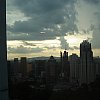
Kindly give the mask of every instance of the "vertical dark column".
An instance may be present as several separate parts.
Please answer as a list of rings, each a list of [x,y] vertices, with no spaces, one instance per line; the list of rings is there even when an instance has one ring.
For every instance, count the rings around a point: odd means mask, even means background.
[[[60,52],[60,56],[61,66],[61,75],[63,72],[63,61],[62,52]]]
[[[88,68],[87,63],[88,65],[87,58],[88,60],[87,56],[88,58],[87,53],[89,52],[85,52],[86,54],[85,58],[86,57],[86,83],[88,83],[88,75],[87,77],[88,72],[87,71],[88,71],[87,66]]]
[[[8,100],[8,78],[7,63],[7,55],[6,40],[6,0],[0,0],[0,100]]]

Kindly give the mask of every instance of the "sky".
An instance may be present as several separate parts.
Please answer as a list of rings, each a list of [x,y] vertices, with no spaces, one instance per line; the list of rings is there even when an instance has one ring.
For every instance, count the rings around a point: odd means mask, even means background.
[[[17,57],[19,58],[23,56],[30,58],[30,57],[47,56],[53,55],[54,56],[60,56],[60,51],[64,51],[66,49],[69,53],[69,55],[73,53],[77,53],[79,56],[79,49],[80,43],[84,40],[88,40],[92,45],[92,49],[94,53],[94,56],[100,56],[100,28],[100,0],[7,0],[6,7],[6,12],[7,32],[7,58],[10,59]]]

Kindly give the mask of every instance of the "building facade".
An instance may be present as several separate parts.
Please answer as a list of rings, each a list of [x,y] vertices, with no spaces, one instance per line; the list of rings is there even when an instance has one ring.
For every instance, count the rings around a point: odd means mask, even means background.
[[[18,58],[14,58],[14,66],[13,64],[14,75],[18,75],[16,74],[20,73],[20,69],[19,62]]]
[[[25,57],[21,57],[20,64],[20,69],[23,77],[26,77],[27,75],[27,58]]]
[[[96,73],[94,64],[93,59],[93,53],[91,47],[91,43],[90,43],[86,40],[84,40],[80,45],[80,70],[79,68],[80,72],[80,85],[84,83],[88,84],[94,81],[96,76],[95,71]]]
[[[8,100],[8,77],[7,62],[7,55],[6,40],[6,0],[4,0],[0,2],[0,100]]]
[[[63,53],[61,52],[60,51],[61,61],[61,76],[64,80],[69,81],[70,73],[70,65],[68,59],[68,52],[66,52],[66,49]]]
[[[35,72],[35,78],[38,78],[36,79],[40,78],[39,79],[45,77],[45,67],[46,61],[44,60],[35,60],[34,64],[35,63],[34,71],[35,69],[34,74]]]
[[[46,80],[47,84],[52,84],[56,82],[57,78],[57,71],[56,73],[57,69],[57,64],[55,58],[52,56],[51,55],[48,61],[47,60],[46,69]]]
[[[70,80],[71,82],[75,81],[79,81],[79,70],[80,64],[80,60],[78,56],[79,55],[73,54],[69,57],[70,65]]]

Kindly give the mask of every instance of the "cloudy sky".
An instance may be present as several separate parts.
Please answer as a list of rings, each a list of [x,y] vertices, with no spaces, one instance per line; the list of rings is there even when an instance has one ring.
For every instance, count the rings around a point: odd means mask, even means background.
[[[93,53],[94,51],[94,56],[100,56],[100,28],[100,0],[7,0],[7,8],[6,6],[7,16],[7,43],[8,59],[12,59],[15,57],[19,57],[24,56],[28,57],[47,56],[53,55],[55,56],[59,56],[59,52],[64,50],[66,48],[70,55],[72,53],[77,53],[79,56],[79,45],[82,41],[86,39],[90,42],[92,43]]]

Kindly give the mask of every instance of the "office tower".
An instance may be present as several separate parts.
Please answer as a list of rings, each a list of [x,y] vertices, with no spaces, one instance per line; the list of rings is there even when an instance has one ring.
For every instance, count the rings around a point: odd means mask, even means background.
[[[44,60],[35,60],[34,64],[35,62],[35,68],[34,66],[35,72],[35,78],[40,78],[44,77],[43,73],[45,73],[45,65],[46,61]]]
[[[6,3],[5,5],[6,0],[4,0],[0,2],[0,100],[8,100],[8,79],[7,64],[7,59],[6,52],[7,54],[6,49]]]
[[[8,79],[11,75],[11,61],[7,61],[7,65],[8,71]]]
[[[56,82],[57,77],[56,79],[57,74],[56,76],[57,73],[56,70],[57,72],[56,68],[57,70],[56,62],[55,58],[52,56],[51,55],[46,65],[46,79],[47,83],[51,84]]]
[[[14,66],[13,64],[14,75],[17,75],[20,71],[19,67],[19,63],[18,58],[14,58]]]
[[[96,69],[96,76],[100,76],[100,57],[95,57],[94,60],[95,65]]]
[[[72,54],[72,56],[71,54],[69,58],[70,64],[70,81],[72,82],[74,82],[77,81],[75,82],[79,81],[79,73],[80,61],[78,55],[74,54]]]
[[[27,58],[25,57],[21,57],[20,66],[21,72],[23,77],[25,78],[27,75]]]
[[[80,85],[84,83],[88,84],[94,81],[95,79],[95,67],[93,61],[93,53],[91,49],[91,43],[90,43],[86,40],[84,40],[80,45],[80,65],[81,63],[80,68]]]
[[[32,63],[27,63],[27,70],[28,76],[32,71]]]
[[[62,52],[60,52],[61,60],[61,74],[62,78],[64,78],[67,82],[69,80],[70,72],[70,67],[68,59],[68,52],[66,52],[66,49],[62,55]]]

